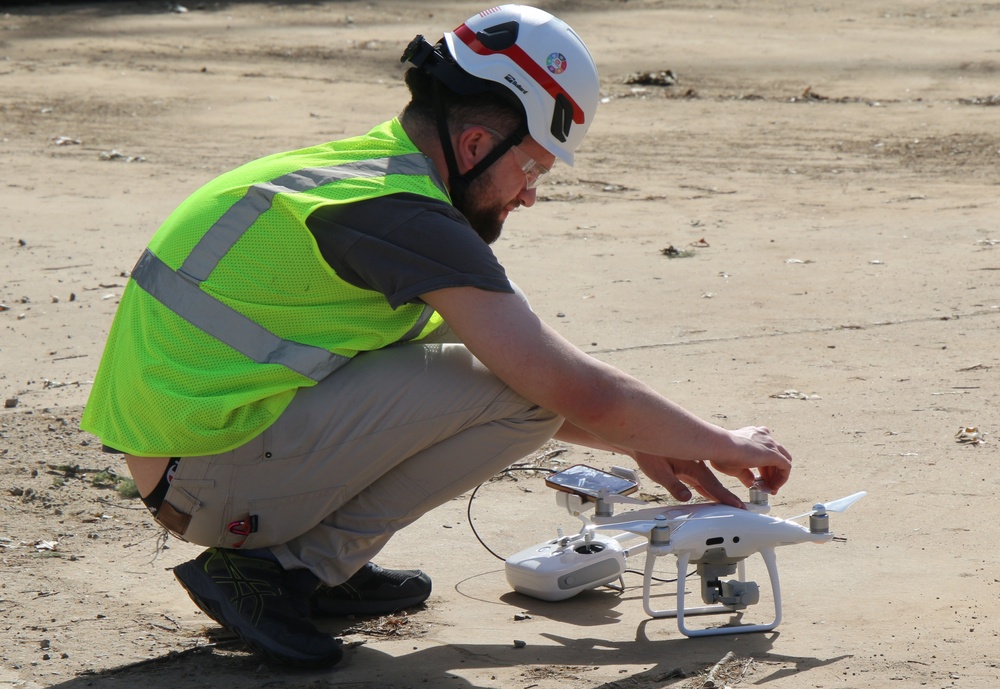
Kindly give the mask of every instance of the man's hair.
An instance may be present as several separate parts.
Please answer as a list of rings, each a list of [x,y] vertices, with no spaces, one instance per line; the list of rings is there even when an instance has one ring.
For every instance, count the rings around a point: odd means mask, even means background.
[[[435,84],[436,79],[421,69],[411,67],[403,77],[412,97],[401,113],[401,120],[423,128],[434,128],[436,124],[435,90],[441,99],[447,116],[449,130],[454,133],[464,125],[478,124],[488,127],[506,135],[525,123],[525,115],[520,103],[516,104],[500,94],[489,91],[471,95],[457,94],[442,83]]]

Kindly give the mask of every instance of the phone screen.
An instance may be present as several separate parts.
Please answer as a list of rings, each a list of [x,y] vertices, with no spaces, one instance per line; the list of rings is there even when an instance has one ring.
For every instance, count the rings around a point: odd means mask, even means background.
[[[576,465],[546,477],[546,484],[557,489],[599,498],[602,488],[610,494],[619,494],[626,495],[635,491],[638,487],[636,483],[628,479],[584,465]]]

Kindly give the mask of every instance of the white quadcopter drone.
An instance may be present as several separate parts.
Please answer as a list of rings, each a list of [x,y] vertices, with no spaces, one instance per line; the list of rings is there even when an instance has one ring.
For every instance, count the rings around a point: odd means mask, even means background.
[[[642,508],[614,517],[613,504],[647,504],[626,496],[639,488],[637,473],[617,466],[609,474],[580,464],[550,476],[545,484],[557,489],[557,503],[584,523],[578,534],[558,537],[509,556],[505,566],[507,581],[516,592],[547,601],[563,600],[589,589],[610,585],[624,574],[628,557],[646,552],[643,588],[644,611],[652,618],[676,617],[679,631],[687,637],[770,631],[780,624],[782,613],[775,547],[806,542],[819,543],[844,539],[835,537],[829,530],[829,512],[842,512],[867,493],[861,492],[813,507],[809,512],[786,519],[769,516],[768,494],[757,483],[751,488],[746,510],[714,503]],[[745,560],[758,552],[767,567],[774,605],[774,618],[771,622],[695,629],[686,626],[685,616],[735,613],[759,602],[759,586],[745,577]],[[677,556],[676,609],[654,609],[650,601],[655,560],[664,555]],[[694,565],[701,580],[701,596],[704,606],[685,607],[686,576],[689,565]],[[625,542],[643,536],[646,541],[627,548]],[[809,516],[809,528],[794,522]],[[623,533],[611,537],[601,532],[618,531]],[[593,519],[583,514],[595,508]],[[737,573],[737,579],[722,578]]]

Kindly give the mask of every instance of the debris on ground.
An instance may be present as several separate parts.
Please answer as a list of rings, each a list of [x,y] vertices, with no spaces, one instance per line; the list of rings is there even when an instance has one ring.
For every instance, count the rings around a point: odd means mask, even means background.
[[[780,399],[816,400],[822,399],[819,395],[813,394],[808,394],[792,389],[787,389],[780,393],[770,395],[771,398]]]
[[[622,82],[629,85],[657,86],[666,87],[675,85],[678,81],[674,72],[669,69],[665,70],[638,72],[627,75]]]
[[[685,258],[693,256],[696,253],[692,250],[682,250],[678,249],[671,244],[661,250],[661,254],[669,258]]]
[[[703,675],[699,675],[683,686],[693,689],[728,689],[740,684],[754,671],[755,661],[752,657],[738,658],[735,653],[730,651]]]
[[[969,105],[1000,106],[1000,95],[990,95],[983,97],[963,98],[959,98],[958,102]]]
[[[955,436],[958,443],[975,445],[977,446],[985,443],[985,437],[986,433],[973,426],[974,427],[964,427],[959,430]]]
[[[116,150],[109,151],[102,151],[99,155],[100,160],[107,161],[139,162],[145,162],[146,159],[142,156],[132,156],[126,155]]]

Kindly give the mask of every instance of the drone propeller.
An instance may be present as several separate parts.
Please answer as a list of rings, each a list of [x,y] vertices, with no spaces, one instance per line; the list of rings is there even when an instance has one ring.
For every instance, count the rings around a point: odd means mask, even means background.
[[[814,505],[813,509],[805,513],[792,517],[786,519],[785,521],[791,521],[818,513],[827,512],[844,512],[856,501],[866,496],[868,492],[863,491],[847,496],[825,503]]]

